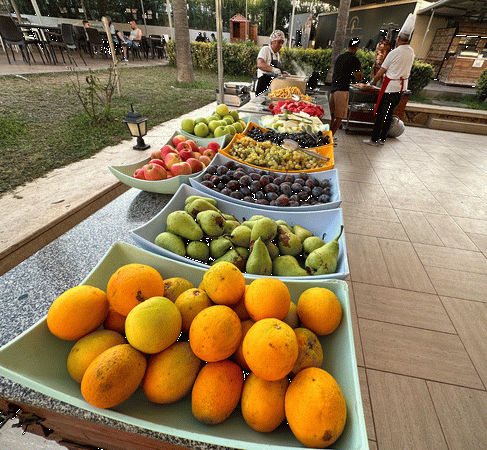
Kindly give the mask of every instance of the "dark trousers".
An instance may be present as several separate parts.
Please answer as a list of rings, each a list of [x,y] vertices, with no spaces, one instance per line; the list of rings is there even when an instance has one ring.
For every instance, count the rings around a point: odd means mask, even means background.
[[[371,138],[372,142],[384,141],[386,140],[392,121],[395,110],[400,103],[402,94],[398,92],[399,93],[384,93],[381,100],[375,116],[374,125]]]
[[[261,94],[262,93],[267,91],[273,79],[274,78],[268,75],[262,75],[262,76],[258,78],[257,83],[255,90],[255,94],[256,96]]]

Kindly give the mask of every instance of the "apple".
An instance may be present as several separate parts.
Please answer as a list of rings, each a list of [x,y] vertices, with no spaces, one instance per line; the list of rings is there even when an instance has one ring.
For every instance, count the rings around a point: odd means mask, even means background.
[[[206,149],[207,148],[203,146],[199,146],[198,148],[198,152],[202,155],[203,153]]]
[[[207,149],[213,150],[216,154],[220,148],[220,146],[217,142],[211,141],[213,142],[209,142],[207,146]]]
[[[152,181],[163,180],[167,178],[167,173],[165,169],[160,165],[156,164],[148,164],[143,167],[145,179],[148,180]]]
[[[192,171],[191,166],[188,162],[185,161],[171,165],[170,171],[173,176],[184,175],[188,175],[192,174]]]
[[[172,165],[178,163],[182,162],[182,161],[178,153],[168,153],[165,157],[164,162],[167,169],[170,169]]]
[[[211,163],[211,158],[207,157],[209,156],[202,155],[199,159],[199,161],[203,163],[206,167],[207,166]]]
[[[213,159],[216,153],[214,152],[216,151],[207,148],[203,154],[203,156],[207,156],[211,159]]]
[[[158,159],[162,160],[161,154],[161,150],[154,150],[150,155],[151,160]]]
[[[188,139],[185,136],[180,134],[173,137],[173,144],[176,148],[180,142],[184,142]]]
[[[180,150],[187,149],[193,151],[191,146],[187,141],[183,141],[183,142],[178,143],[176,147],[176,150],[178,153],[182,151]]]
[[[186,149],[182,149],[179,153],[179,155],[183,161],[185,161],[190,158],[194,158],[195,153],[191,150]]]
[[[134,178],[141,179],[145,179],[145,177],[143,167],[142,168],[136,169],[133,175]]]
[[[185,161],[191,166],[192,172],[192,173],[196,173],[204,169],[206,167],[205,166],[199,159],[193,158],[189,158],[189,159]]]
[[[195,141],[190,139],[190,140],[185,141],[190,144],[191,147],[194,152],[198,151],[198,147],[196,143],[194,142]]]
[[[163,161],[167,153],[177,153],[176,148],[168,144],[165,144],[160,150],[160,159]]]
[[[160,159],[151,159],[148,164],[155,164],[159,165],[164,168],[165,168],[165,166],[164,161],[163,161]]]

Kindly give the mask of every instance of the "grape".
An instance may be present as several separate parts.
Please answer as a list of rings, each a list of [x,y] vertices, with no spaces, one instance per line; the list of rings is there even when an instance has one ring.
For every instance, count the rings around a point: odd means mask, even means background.
[[[227,184],[227,186],[230,190],[235,191],[240,188],[240,186],[237,180],[230,180]]]
[[[278,198],[278,194],[275,192],[268,192],[266,195],[267,200],[272,201],[277,199]]]
[[[219,175],[222,175],[227,173],[229,169],[225,165],[221,165],[217,167],[217,171],[215,172]]]

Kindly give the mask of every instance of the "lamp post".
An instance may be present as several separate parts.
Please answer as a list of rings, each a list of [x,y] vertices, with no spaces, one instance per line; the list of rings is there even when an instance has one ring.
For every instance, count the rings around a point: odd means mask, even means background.
[[[137,137],[137,144],[132,148],[138,150],[146,150],[151,146],[144,142],[143,138],[147,133],[147,118],[142,117],[140,113],[134,111],[133,105],[131,105],[131,111],[129,111],[123,122],[127,124],[129,131],[133,137]]]

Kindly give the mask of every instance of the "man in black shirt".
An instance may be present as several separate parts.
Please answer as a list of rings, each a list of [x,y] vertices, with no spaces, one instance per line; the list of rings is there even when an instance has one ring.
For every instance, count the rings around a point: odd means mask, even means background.
[[[350,81],[355,73],[358,82],[362,80],[361,65],[360,60],[354,55],[359,47],[360,40],[357,38],[351,38],[346,51],[338,56],[335,61],[329,102],[331,117],[331,121],[330,130],[334,136],[340,126],[342,119],[347,118],[347,113],[349,97],[349,91]]]

